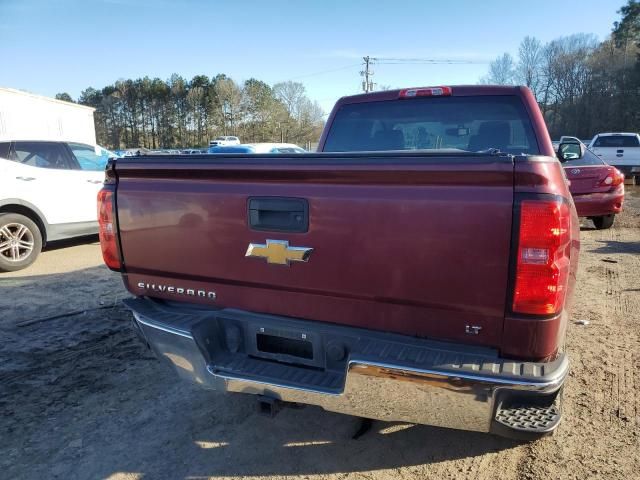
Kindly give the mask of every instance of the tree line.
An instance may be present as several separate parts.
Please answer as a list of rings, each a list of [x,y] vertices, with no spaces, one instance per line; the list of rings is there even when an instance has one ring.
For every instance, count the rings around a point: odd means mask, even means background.
[[[253,78],[240,84],[223,74],[210,78],[205,75],[198,75],[188,80],[174,73],[168,80],[153,78],[123,79],[101,89],[91,88],[82,91],[76,102],[96,108],[94,116],[98,143],[112,149],[145,147],[152,148],[206,147],[211,139],[220,135],[237,135],[243,143],[262,142],[287,142],[304,146],[309,142],[316,142],[322,130],[324,113],[319,105],[308,98],[303,84],[289,81],[271,85]],[[67,93],[59,93],[57,99],[74,101]]]
[[[97,141],[110,148],[165,148],[206,146],[211,138],[220,135],[237,135],[244,142],[288,142],[303,145],[317,141],[323,128],[323,110],[306,96],[304,84],[288,81],[271,85],[253,78],[239,84],[222,73],[210,78],[205,75],[198,75],[189,80],[175,73],[168,80],[145,78],[120,80],[101,89],[88,88],[81,93],[78,103],[94,107]],[[526,85],[534,92],[553,139],[565,134],[588,138],[602,131],[640,131],[640,1],[630,0],[619,10],[622,20],[614,23],[612,34],[601,43],[593,34],[579,34],[563,37],[544,43],[532,36],[524,37],[515,56],[505,53],[490,63],[488,73],[481,79],[481,83]],[[74,101],[67,93],[60,93],[55,98]]]
[[[507,52],[491,62],[487,75],[481,79],[481,83],[526,85],[533,91],[543,113],[552,138],[569,135],[587,139],[599,132],[612,131],[640,131],[640,2],[630,1],[618,11],[622,17],[620,22],[615,22],[611,36],[600,43],[595,36],[588,34],[579,34],[558,38],[545,44],[531,36],[525,37],[520,44],[516,59]]]

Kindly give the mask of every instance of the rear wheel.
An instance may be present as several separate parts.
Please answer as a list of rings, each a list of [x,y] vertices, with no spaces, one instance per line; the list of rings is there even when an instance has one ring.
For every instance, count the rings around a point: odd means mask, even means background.
[[[20,270],[26,268],[34,262],[42,249],[42,236],[40,231],[36,224],[29,218],[19,214],[10,213],[0,214],[0,271],[8,272]]]
[[[592,217],[592,220],[597,230],[598,229],[610,229],[614,222],[615,217],[614,213],[609,215],[602,216],[596,217]]]

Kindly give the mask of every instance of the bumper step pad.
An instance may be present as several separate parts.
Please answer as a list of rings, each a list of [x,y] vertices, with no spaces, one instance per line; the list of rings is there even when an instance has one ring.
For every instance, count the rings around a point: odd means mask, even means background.
[[[209,365],[208,370],[224,377],[240,378],[293,388],[309,389],[329,393],[340,394],[344,386],[345,377],[343,373],[298,368],[294,366],[272,362],[267,362],[249,357],[230,357],[219,360],[215,366]]]
[[[532,405],[514,405],[504,408],[499,408],[496,414],[495,419],[498,423],[516,431],[542,434],[554,430],[559,423],[561,418],[561,410],[556,401],[551,405],[546,406]]]

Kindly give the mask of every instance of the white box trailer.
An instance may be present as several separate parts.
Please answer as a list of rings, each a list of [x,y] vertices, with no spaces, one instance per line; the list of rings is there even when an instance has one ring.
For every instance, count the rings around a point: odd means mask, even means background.
[[[94,108],[73,103],[58,100],[13,89],[0,87],[0,141],[34,140],[49,141],[68,141],[96,145],[96,140],[94,118]]]

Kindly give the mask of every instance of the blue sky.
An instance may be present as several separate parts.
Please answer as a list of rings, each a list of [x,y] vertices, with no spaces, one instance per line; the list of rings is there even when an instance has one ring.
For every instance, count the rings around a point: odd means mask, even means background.
[[[379,65],[374,67],[376,83],[391,87],[475,83],[487,71],[487,62],[505,51],[515,54],[520,40],[528,34],[545,41],[578,32],[592,33],[603,39],[609,34],[623,0],[539,0],[533,4],[513,0],[401,1],[273,0],[269,1],[139,0],[0,0],[0,85],[52,96],[65,90],[75,98],[88,86],[100,88],[120,78],[157,77],[166,79],[173,71],[189,78],[197,74],[225,73],[240,82],[252,77],[271,83],[291,79],[305,84],[308,94],[328,111],[338,97],[359,92],[361,56],[467,60],[479,63],[461,65]]]

